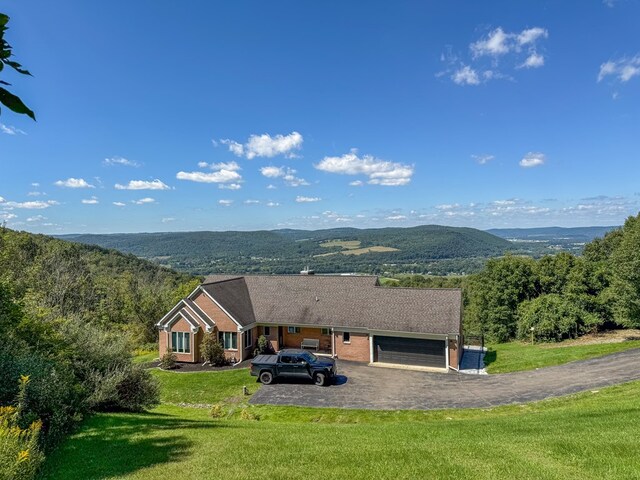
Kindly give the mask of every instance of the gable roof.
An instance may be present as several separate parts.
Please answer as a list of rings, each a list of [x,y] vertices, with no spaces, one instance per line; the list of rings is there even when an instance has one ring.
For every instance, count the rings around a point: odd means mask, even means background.
[[[204,283],[200,286],[204,291],[217,301],[224,310],[242,327],[255,323],[256,321],[252,304],[252,300],[248,290],[247,285],[243,277],[230,278],[226,278],[212,283]]]
[[[208,277],[201,286],[244,326],[257,322],[286,325],[306,325],[345,328],[361,328],[371,330],[434,334],[459,334],[461,330],[462,294],[461,289],[428,289],[379,287],[376,276],[300,275],[279,275],[234,277],[218,275]]]
[[[190,299],[186,298],[187,299],[182,299],[160,320],[156,323],[156,327],[161,328],[169,326],[175,322],[177,316],[181,315],[189,323],[194,327],[199,327],[201,322],[207,330],[212,329],[216,324]]]

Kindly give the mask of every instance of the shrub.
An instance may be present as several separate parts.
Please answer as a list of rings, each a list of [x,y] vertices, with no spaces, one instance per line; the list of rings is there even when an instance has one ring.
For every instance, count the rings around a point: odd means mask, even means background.
[[[44,456],[39,446],[40,434],[42,422],[36,419],[23,429],[20,424],[23,419],[26,409],[25,403],[28,399],[27,387],[31,378],[27,376],[22,376],[19,382],[19,391],[17,399],[17,407],[0,407],[0,480],[30,480],[35,478],[39,468],[44,460]]]
[[[160,364],[160,368],[166,370],[170,370],[176,368],[177,358],[176,354],[172,351],[168,351],[161,357]]]
[[[225,411],[224,407],[220,404],[214,404],[211,409],[210,412],[210,416],[213,418],[220,418],[224,416],[226,412]]]
[[[201,353],[204,360],[215,366],[224,366],[229,363],[225,355],[223,345],[217,340],[215,332],[206,333],[200,346]]]
[[[95,371],[90,380],[94,387],[87,401],[90,410],[106,411],[119,410],[132,411],[136,412],[159,405],[159,388],[157,380],[140,365],[128,365],[103,372]]]
[[[242,420],[252,421],[256,421],[260,420],[260,418],[258,414],[252,412],[247,408],[245,408],[241,410],[240,417]]]
[[[257,347],[254,351],[254,356],[265,354],[270,354],[274,353],[274,351],[270,341],[263,335],[260,335],[257,342]]]

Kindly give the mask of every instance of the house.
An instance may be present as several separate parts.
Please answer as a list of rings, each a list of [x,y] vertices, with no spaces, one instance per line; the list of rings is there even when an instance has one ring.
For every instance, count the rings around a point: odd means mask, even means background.
[[[227,276],[217,275],[209,277],[186,298],[182,300],[158,322],[160,356],[171,347],[181,362],[200,362],[199,346],[205,332],[215,332],[223,345],[228,359],[238,362],[252,357],[259,336],[264,334],[276,351],[286,347],[300,348],[304,339],[313,339],[319,351],[342,359],[361,362],[412,365],[457,370],[462,353],[462,293],[460,289],[381,288],[376,276],[304,275],[267,275]]]

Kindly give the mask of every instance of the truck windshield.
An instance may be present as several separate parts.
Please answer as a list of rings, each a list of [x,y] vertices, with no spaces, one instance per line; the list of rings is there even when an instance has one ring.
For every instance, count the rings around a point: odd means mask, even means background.
[[[313,354],[308,352],[304,352],[303,356],[308,363],[314,363],[317,361],[317,357]]]

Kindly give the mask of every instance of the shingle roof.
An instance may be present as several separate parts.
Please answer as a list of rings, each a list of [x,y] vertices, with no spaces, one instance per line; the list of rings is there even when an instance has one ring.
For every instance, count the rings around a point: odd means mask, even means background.
[[[462,293],[460,289],[387,288],[378,286],[376,276],[299,275],[281,275],[236,277],[217,275],[208,277],[202,287],[212,296],[243,326],[253,323],[275,323],[285,325],[313,325],[404,332],[440,334],[459,334],[461,329]]]

